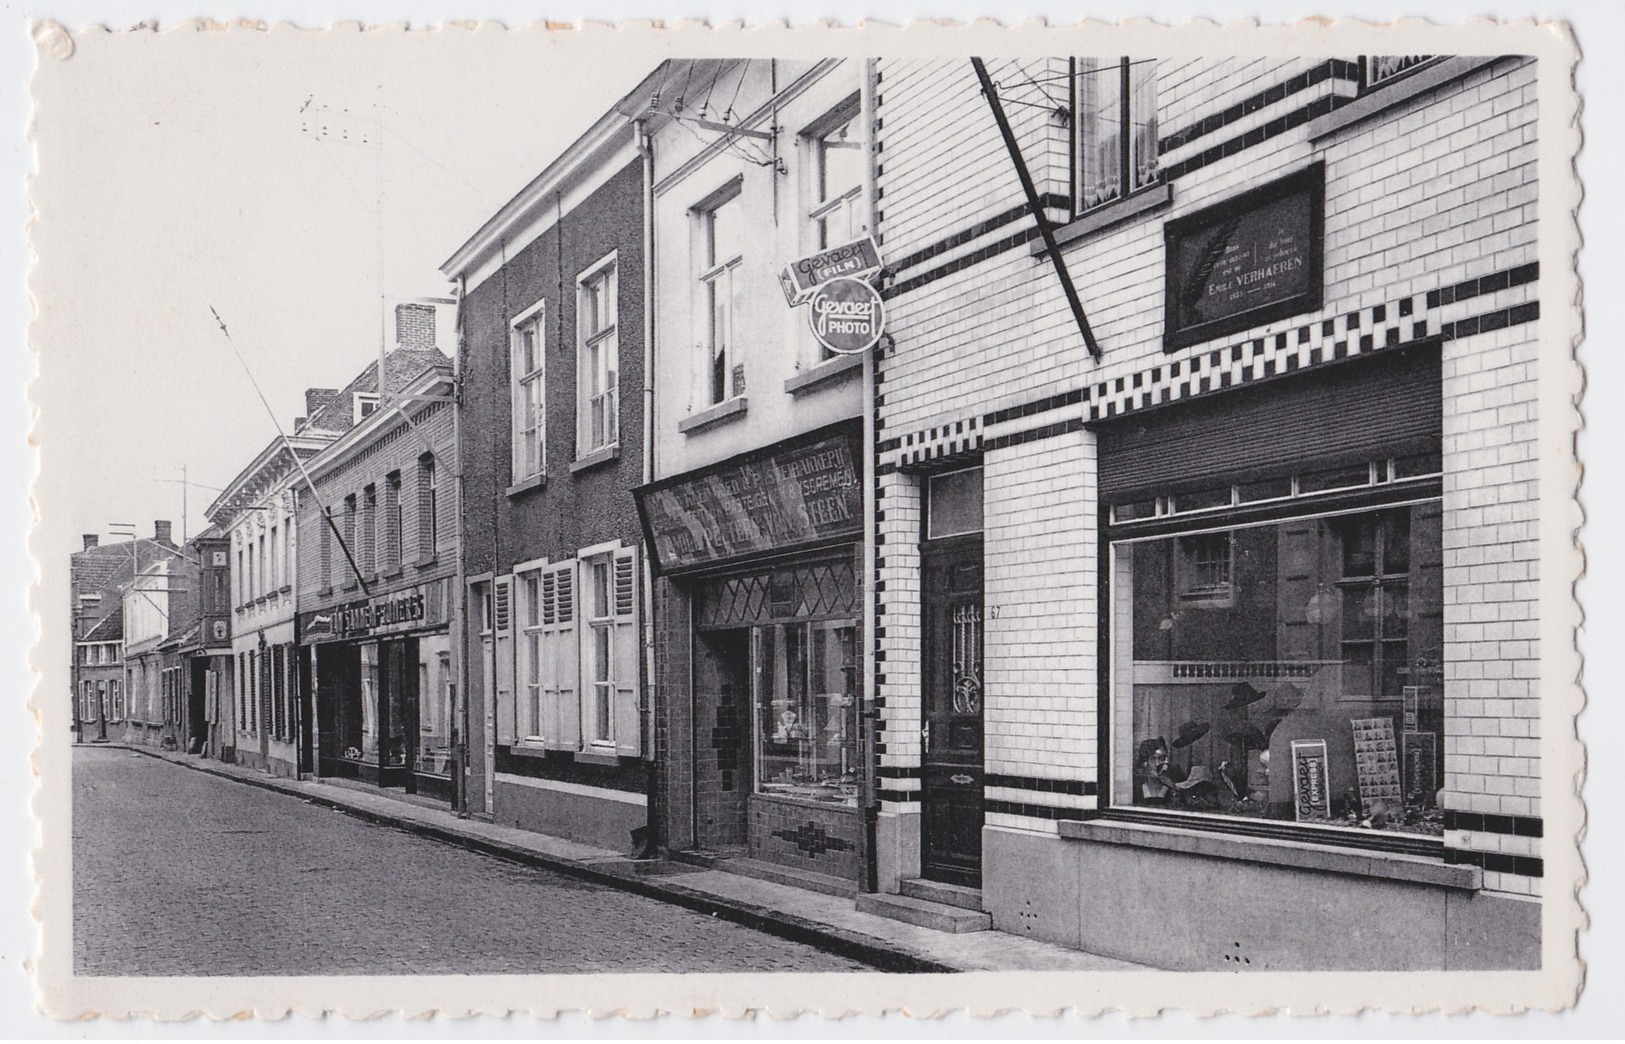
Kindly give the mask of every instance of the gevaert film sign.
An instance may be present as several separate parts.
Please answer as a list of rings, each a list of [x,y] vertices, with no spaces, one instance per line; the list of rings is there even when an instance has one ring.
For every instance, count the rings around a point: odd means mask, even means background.
[[[1183,218],[1166,223],[1167,274],[1165,348],[1181,347],[1320,308],[1322,295],[1323,167],[1319,164]]]
[[[799,304],[820,285],[840,277],[860,277],[880,270],[881,262],[878,247],[872,237],[866,236],[858,240],[822,251],[816,254],[793,261],[781,271],[780,280],[788,304],[793,307]]]
[[[832,352],[848,355],[860,354],[877,344],[884,330],[884,306],[879,294],[866,280],[850,277],[840,277],[818,286],[809,301],[809,322],[818,341]]]
[[[654,551],[657,569],[663,572],[713,564],[742,557],[860,536],[862,519],[862,490],[858,434],[847,431],[721,463],[696,476],[640,489],[637,498]]]

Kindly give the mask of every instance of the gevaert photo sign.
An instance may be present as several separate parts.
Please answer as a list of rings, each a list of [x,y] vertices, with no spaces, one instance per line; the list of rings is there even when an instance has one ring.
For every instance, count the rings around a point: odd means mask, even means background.
[[[238,21],[34,31],[30,250],[35,682],[34,876],[42,1008],[61,1018],[508,1013],[772,1015],[1512,1011],[1570,1006],[1584,984],[1583,730],[1577,631],[1579,335],[1576,41],[1557,23],[1023,24],[959,25],[282,26]]]
[[[885,310],[882,298],[872,285],[860,278],[841,276],[822,283],[813,293],[808,303],[810,325],[819,343],[831,351],[843,355],[859,355],[877,344],[884,332]]]

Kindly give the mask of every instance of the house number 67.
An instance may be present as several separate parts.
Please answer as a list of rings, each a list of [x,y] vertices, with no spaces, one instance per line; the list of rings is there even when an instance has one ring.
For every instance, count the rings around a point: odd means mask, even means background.
[[[993,605],[988,608],[988,615],[990,619],[999,619],[1001,615],[1002,606],[998,605]]]

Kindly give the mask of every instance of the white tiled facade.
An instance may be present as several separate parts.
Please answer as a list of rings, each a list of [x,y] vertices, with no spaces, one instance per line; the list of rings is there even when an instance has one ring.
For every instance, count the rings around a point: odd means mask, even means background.
[[[1483,853],[1538,859],[1539,775],[1536,400],[1538,310],[1535,62],[1518,57],[1439,60],[1391,84],[1362,90],[1359,59],[1166,59],[1156,64],[1160,172],[1172,202],[1121,210],[1123,219],[1088,232],[1069,227],[1071,127],[1035,101],[1066,101],[1068,59],[988,62],[1035,186],[1062,238],[1061,251],[1103,355],[1092,360],[1026,209],[1022,187],[969,61],[879,61],[879,225],[888,266],[888,329],[895,341],[877,363],[879,478],[878,556],[882,819],[896,832],[916,830],[920,720],[918,555],[921,470],[959,460],[984,465],[986,648],[985,770],[1024,784],[987,789],[986,831],[1056,838],[1062,819],[1010,810],[1015,805],[1094,809],[1108,782],[1098,762],[1099,688],[1109,658],[1101,643],[1100,525],[1092,422],[1190,396],[1442,335],[1445,633],[1445,810],[1521,819],[1518,833],[1451,825],[1444,845],[1483,867],[1482,894],[1539,895],[1540,879]],[[1164,352],[1164,223],[1317,163],[1324,163],[1323,308],[1170,352]],[[992,844],[983,868],[988,896],[1030,870],[998,858]],[[918,873],[907,853],[880,874],[883,884]],[[1076,781],[1074,788],[1038,788],[1038,780]]]

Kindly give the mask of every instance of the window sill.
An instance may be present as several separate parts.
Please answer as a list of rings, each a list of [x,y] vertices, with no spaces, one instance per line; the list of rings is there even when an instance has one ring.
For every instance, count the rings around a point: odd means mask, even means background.
[[[278,594],[288,594],[292,591],[291,585],[285,584],[278,589]]]
[[[620,758],[613,753],[592,750],[576,752],[574,759],[576,763],[612,767],[617,767],[620,763]]]
[[[617,460],[619,456],[619,444],[615,443],[594,450],[576,459],[569,465],[571,473],[578,473]]]
[[[414,563],[415,567],[420,570],[430,569],[438,563],[438,557],[434,554],[420,556]]]
[[[1407,854],[1366,852],[1330,845],[1269,838],[1228,835],[1198,829],[1099,819],[1059,821],[1059,835],[1068,839],[1152,849],[1302,869],[1414,883],[1474,892],[1482,887],[1482,869],[1474,866],[1445,864],[1429,858]]]
[[[862,370],[863,360],[862,355],[838,355],[830,359],[825,360],[793,376],[785,381],[785,391],[792,395],[799,395],[816,389],[826,384],[839,380]]]
[[[724,422],[743,417],[748,407],[748,399],[741,395],[690,415],[678,422],[678,432],[685,434],[690,434]]]
[[[391,580],[399,578],[402,574],[402,568],[398,566],[388,571],[380,573],[376,578],[382,580]]]
[[[358,590],[360,586],[358,582],[353,581],[343,584],[340,590],[344,592],[352,592]]]
[[[325,585],[316,590],[315,595],[319,598],[328,596],[333,593],[333,587],[330,585]]]
[[[1087,212],[1066,225],[1056,229],[1054,235],[1058,248],[1081,240],[1095,233],[1153,210],[1171,204],[1173,196],[1171,183],[1164,182]],[[1042,240],[1036,240],[1031,251],[1034,258],[1043,256],[1047,249]]]
[[[505,492],[508,497],[513,497],[536,489],[545,488],[546,482],[546,473],[540,473],[508,486]]]
[[[1334,111],[1309,122],[1307,126],[1308,137],[1312,142],[1321,139],[1411,100],[1471,73],[1498,60],[1496,56],[1449,57],[1436,64],[1411,74],[1389,86],[1377,88]]]

